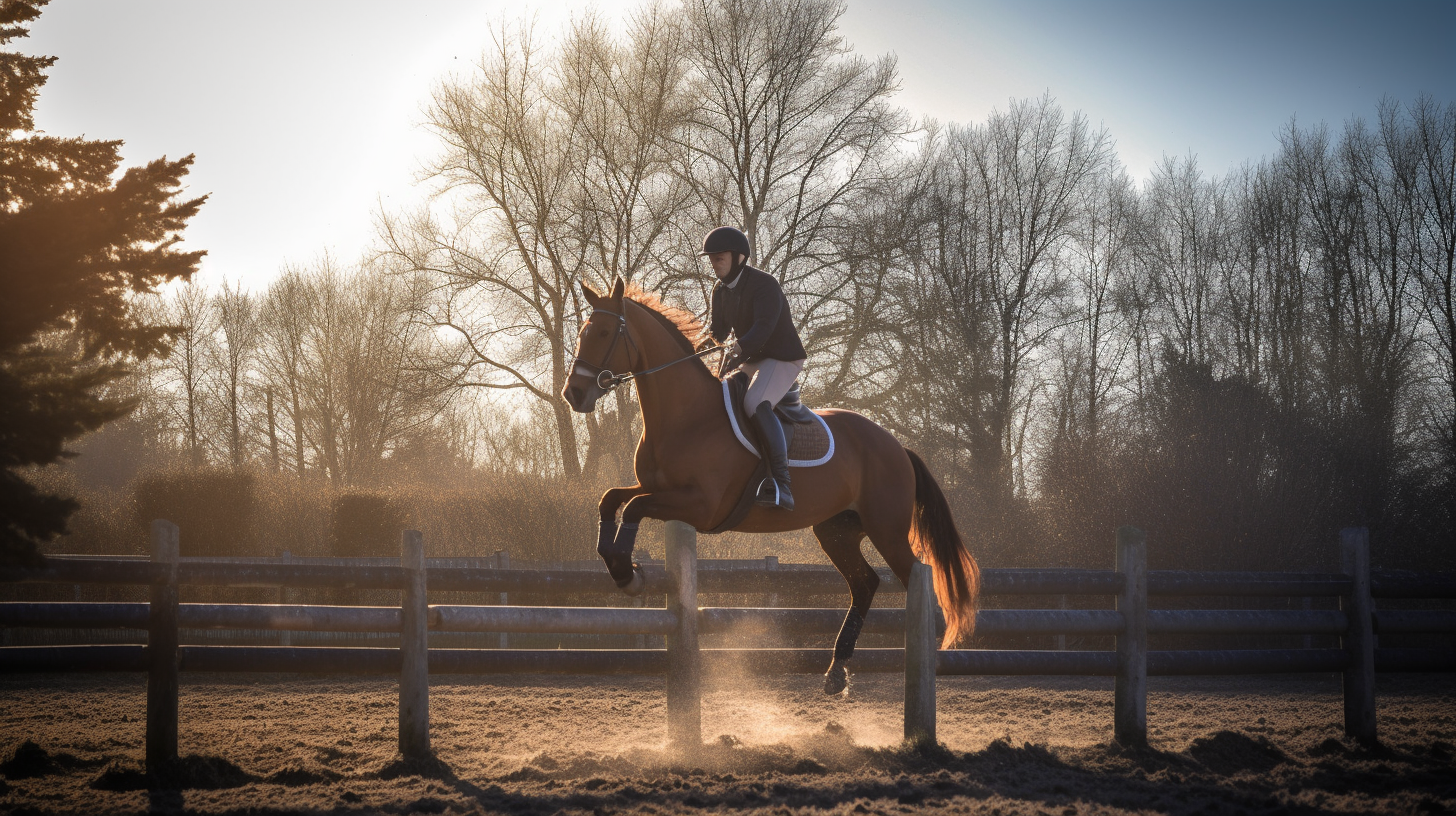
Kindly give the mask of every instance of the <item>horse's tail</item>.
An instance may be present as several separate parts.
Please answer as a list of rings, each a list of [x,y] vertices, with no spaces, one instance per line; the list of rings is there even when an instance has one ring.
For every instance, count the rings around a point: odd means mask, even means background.
[[[934,588],[946,620],[946,629],[941,648],[949,648],[973,634],[980,583],[979,567],[963,543],[941,488],[920,457],[911,450],[905,449],[915,471],[915,499],[912,520],[911,543],[917,555],[932,568]]]

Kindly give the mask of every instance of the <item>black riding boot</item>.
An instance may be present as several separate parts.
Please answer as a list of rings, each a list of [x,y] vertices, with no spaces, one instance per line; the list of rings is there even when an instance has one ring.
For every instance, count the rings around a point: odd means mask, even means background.
[[[769,403],[765,401],[759,404],[752,418],[760,441],[763,455],[769,466],[770,477],[763,480],[758,488],[755,504],[762,506],[777,506],[786,510],[794,510],[794,502],[791,493],[786,441],[782,428]]]

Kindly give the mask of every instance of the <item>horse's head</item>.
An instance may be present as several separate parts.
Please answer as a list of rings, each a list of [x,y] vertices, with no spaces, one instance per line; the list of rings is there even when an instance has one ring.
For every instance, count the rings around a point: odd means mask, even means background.
[[[606,377],[628,371],[630,360],[625,307],[625,282],[618,276],[610,293],[602,295],[583,282],[582,290],[592,311],[579,332],[575,356],[561,395],[576,412],[588,413],[593,410],[598,399],[612,388]]]

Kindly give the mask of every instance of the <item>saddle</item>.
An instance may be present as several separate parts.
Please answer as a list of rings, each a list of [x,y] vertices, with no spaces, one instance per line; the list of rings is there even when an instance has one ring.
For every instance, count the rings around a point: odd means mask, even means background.
[[[811,467],[825,463],[833,456],[834,438],[825,421],[801,402],[799,383],[795,382],[783,398],[775,405],[774,412],[782,427],[787,444],[789,466],[798,468]],[[724,378],[723,387],[725,406],[735,435],[748,450],[758,456],[759,460],[736,505],[724,520],[712,529],[700,532],[714,534],[729,531],[742,522],[754,505],[757,485],[769,475],[767,462],[758,448],[756,435],[751,431],[752,423],[742,404],[751,378],[746,372],[738,370]]]

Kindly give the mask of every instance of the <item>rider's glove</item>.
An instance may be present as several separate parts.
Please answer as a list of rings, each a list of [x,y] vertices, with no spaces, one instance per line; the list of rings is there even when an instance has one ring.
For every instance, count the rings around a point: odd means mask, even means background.
[[[720,366],[719,373],[720,378],[735,370],[743,362],[741,349],[736,342],[725,353]]]

